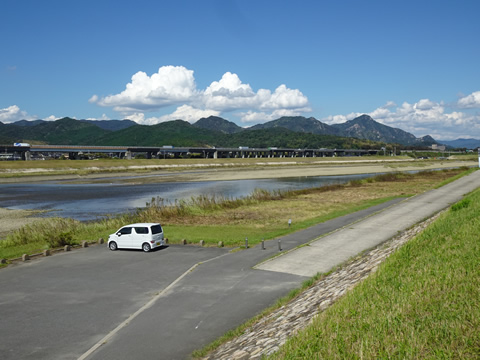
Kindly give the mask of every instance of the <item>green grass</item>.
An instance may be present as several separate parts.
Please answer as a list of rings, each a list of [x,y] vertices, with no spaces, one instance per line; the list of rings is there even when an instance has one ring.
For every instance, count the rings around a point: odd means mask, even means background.
[[[480,217],[480,189],[454,206],[421,234],[407,243],[383,263],[375,273],[315,319],[312,325],[288,341],[272,359],[341,359],[404,358],[431,359],[435,358],[476,359],[480,358],[480,243],[479,239]]]
[[[445,179],[466,172],[463,169],[411,174],[392,173],[360,181],[353,181],[345,185],[335,185],[311,189],[269,192],[261,190],[254,191],[250,196],[240,199],[201,196],[168,204],[164,203],[162,199],[153,199],[145,209],[140,209],[135,213],[116,216],[93,222],[84,223],[70,219],[46,218],[10,233],[5,240],[0,241],[0,258],[20,257],[24,253],[30,253],[38,248],[55,248],[62,247],[66,244],[79,244],[83,241],[96,241],[100,238],[107,239],[109,235],[125,224],[137,222],[159,222],[164,225],[165,235],[171,243],[178,243],[184,238],[189,243],[198,243],[203,239],[207,246],[215,246],[222,240],[225,246],[243,246],[247,237],[252,247],[263,239],[268,240],[306,228],[310,226],[384,202],[399,196],[404,197],[411,195],[413,187],[417,193],[426,191]],[[293,219],[292,226],[288,227],[288,218]]]
[[[173,224],[168,225],[168,237],[170,242],[177,243],[184,239],[191,243],[197,243],[204,239],[206,246],[217,245],[219,241],[223,241],[224,245],[228,247],[245,245],[245,238],[248,238],[249,245],[253,246],[259,243],[264,239],[267,240],[272,239],[292,233],[326,221],[358,211],[392,200],[395,197],[384,198],[371,200],[349,206],[344,209],[330,212],[322,216],[310,218],[299,222],[295,222],[289,227],[287,221],[283,225],[274,224],[262,227],[253,227],[248,224],[233,226],[228,224],[224,225],[195,225]]]

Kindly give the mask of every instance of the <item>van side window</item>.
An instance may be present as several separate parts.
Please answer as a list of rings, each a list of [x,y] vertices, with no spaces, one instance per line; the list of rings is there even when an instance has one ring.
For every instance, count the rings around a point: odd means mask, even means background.
[[[161,225],[154,225],[151,227],[152,233],[153,234],[155,234],[162,233],[162,229]]]
[[[125,227],[119,230],[120,235],[121,234],[131,234],[132,228],[128,227]]]
[[[146,227],[135,227],[135,232],[138,234],[148,234],[148,228]]]

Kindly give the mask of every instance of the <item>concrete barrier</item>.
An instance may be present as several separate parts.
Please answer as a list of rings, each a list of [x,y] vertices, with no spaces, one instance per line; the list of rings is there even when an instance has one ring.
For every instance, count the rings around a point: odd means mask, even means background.
[[[51,254],[51,253],[49,249],[45,249],[47,250],[44,250],[42,254],[44,255],[42,256],[50,256]]]
[[[82,244],[82,248],[84,248],[88,247],[88,242],[87,241],[83,241]]]
[[[224,245],[223,241],[219,241],[218,243],[218,247],[224,247]]]
[[[99,244],[104,244],[104,239],[103,238],[99,238],[98,243]]]
[[[23,254],[22,257],[22,261],[26,261],[30,260],[30,256],[27,254]]]
[[[187,240],[186,239],[182,239],[181,243],[184,245],[188,244],[187,243]]]
[[[65,245],[64,247],[64,251],[70,251],[71,250],[71,246],[69,245]]]
[[[200,242],[200,246],[202,246],[202,248],[205,244],[204,240],[201,240]]]

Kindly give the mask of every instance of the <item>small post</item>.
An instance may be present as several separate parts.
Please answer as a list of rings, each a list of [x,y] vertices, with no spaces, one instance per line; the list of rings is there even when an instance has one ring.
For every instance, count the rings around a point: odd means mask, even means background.
[[[262,241],[261,246],[262,250],[265,250],[264,238],[262,238]]]
[[[83,241],[82,244],[82,248],[84,248],[88,247],[88,242],[87,241]]]
[[[50,256],[51,254],[49,249],[45,249],[44,251],[43,249],[43,256]]]
[[[104,244],[104,239],[103,238],[99,238],[98,243],[99,244]]]
[[[288,227],[290,228],[292,221],[290,218],[288,221]]]
[[[278,240],[278,245],[279,251],[282,251],[281,242],[281,240]]]
[[[200,246],[202,246],[203,247],[205,243],[204,240],[200,240]]]
[[[246,236],[245,241],[245,248],[248,249],[248,239]]]
[[[23,262],[30,260],[30,256],[27,254],[23,254],[22,257],[22,261],[25,261]]]

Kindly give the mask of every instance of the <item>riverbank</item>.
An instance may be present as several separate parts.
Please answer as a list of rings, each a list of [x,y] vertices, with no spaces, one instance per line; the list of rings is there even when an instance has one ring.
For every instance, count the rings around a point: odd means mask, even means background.
[[[85,240],[95,240],[101,237],[105,238],[115,230],[126,223],[162,221],[170,243],[203,243],[207,246],[217,246],[219,242],[230,247],[241,246],[247,236],[252,245],[261,241],[274,238],[347,214],[400,197],[403,198],[426,191],[435,187],[457,175],[464,173],[464,169],[434,171],[423,171],[413,174],[399,172],[381,175],[362,180],[354,180],[344,185],[333,185],[309,189],[292,190],[284,192],[271,192],[259,190],[244,198],[227,198],[202,195],[172,204],[165,203],[162,198],[153,198],[145,208],[134,213],[128,213],[94,222],[81,222],[68,219],[43,218],[37,225],[25,227],[22,231],[12,232],[0,247],[0,257],[9,258],[47,248],[53,244],[63,244],[67,239],[70,244],[78,244]],[[49,245],[44,241],[49,238]],[[285,225],[291,222],[291,226]]]
[[[157,160],[139,161],[125,161],[120,164],[128,164],[128,167],[120,166],[112,169],[111,164],[116,162],[99,163],[94,161],[35,162],[0,163],[0,184],[54,182],[87,184],[102,183],[142,184],[153,183],[243,180],[248,179],[267,179],[343,175],[366,174],[397,172],[479,166],[474,158],[443,160],[414,160],[410,158],[402,158],[336,159],[332,158],[320,159],[305,158],[297,159],[221,159],[217,161],[210,159],[191,160],[170,162]],[[5,238],[8,233],[41,219],[35,217],[36,212],[28,210],[13,210],[0,208],[0,239]],[[97,165],[95,171],[90,170],[93,164]],[[39,169],[43,171],[42,175],[38,175]],[[54,173],[69,171],[74,173]],[[40,162],[42,169],[38,168]]]
[[[283,178],[345,175],[386,173],[391,172],[425,170],[478,166],[478,161],[470,159],[462,160],[415,160],[410,158],[337,160],[327,159],[316,160],[311,159],[274,159],[267,159],[239,159],[244,161],[214,161],[210,159],[204,161],[177,163],[170,163],[158,160],[158,165],[149,161],[144,163],[123,165],[114,167],[108,166],[84,166],[80,168],[56,167],[27,167],[7,169],[0,168],[0,183],[26,183],[50,181],[59,181],[73,183],[148,183],[218,181]],[[90,161],[90,165],[96,164]]]
[[[5,238],[7,234],[15,230],[20,228],[25,225],[31,224],[36,221],[42,219],[34,216],[39,213],[38,211],[28,210],[16,210],[10,209],[0,208],[0,239]]]

